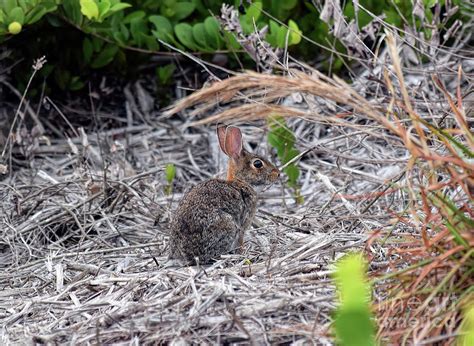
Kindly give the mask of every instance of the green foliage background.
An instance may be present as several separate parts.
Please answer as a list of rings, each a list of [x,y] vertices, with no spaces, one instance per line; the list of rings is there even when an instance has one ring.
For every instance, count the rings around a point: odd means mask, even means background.
[[[146,62],[152,54],[169,51],[167,44],[188,52],[199,52],[204,59],[209,58],[216,52],[227,52],[232,66],[236,51],[248,69],[255,65],[245,54],[233,34],[223,30],[217,18],[223,2],[241,9],[240,23],[245,34],[253,33],[255,24],[260,29],[268,24],[269,29],[265,39],[274,47],[283,47],[287,44],[294,55],[307,59],[318,57],[322,61],[331,54],[313,43],[329,47],[334,45],[337,50],[344,52],[344,47],[330,35],[327,24],[319,19],[320,13],[311,1],[295,0],[284,1],[272,0],[257,1],[249,5],[247,1],[232,0],[226,1],[204,0],[83,0],[3,0],[0,4],[0,42],[12,52],[9,59],[15,66],[12,73],[20,90],[24,88],[29,75],[32,61],[45,54],[49,64],[40,72],[47,81],[47,85],[70,91],[82,89],[89,75],[96,69],[133,77],[140,63]],[[412,1],[406,0],[385,1],[371,0],[361,0],[360,4],[376,15],[385,14],[387,22],[401,28],[403,24],[402,17],[416,26],[420,26],[419,20],[414,18]],[[346,1],[343,12],[348,22],[356,17],[352,1]],[[444,4],[444,0],[424,0],[427,20],[432,17],[433,7],[437,3]],[[363,10],[358,10],[357,21],[360,29],[373,19]],[[157,78],[163,84],[167,84],[171,78],[169,74],[172,68],[157,71]],[[330,68],[337,70],[343,67],[342,58],[335,58]],[[431,35],[428,29],[425,36]]]

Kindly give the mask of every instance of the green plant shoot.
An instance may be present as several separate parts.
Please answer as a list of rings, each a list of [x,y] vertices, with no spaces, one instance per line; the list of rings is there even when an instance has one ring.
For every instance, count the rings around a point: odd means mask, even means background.
[[[461,333],[457,341],[457,345],[462,346],[474,345],[474,303],[471,303],[466,309],[464,314],[464,318],[462,322],[460,327]]]
[[[168,163],[165,168],[165,177],[168,184],[166,185],[164,189],[166,194],[169,195],[172,193],[173,182],[176,174],[176,168],[174,164],[170,163]]]
[[[283,164],[285,164],[297,156],[299,152],[295,147],[296,139],[292,131],[288,128],[284,117],[278,115],[274,115],[268,118],[269,133],[268,134],[268,141],[271,146],[276,149],[278,157]],[[298,182],[300,171],[296,165],[293,163],[285,167],[283,171],[288,176],[288,186],[294,189],[296,203],[303,204],[303,198],[300,193]]]
[[[333,276],[336,286],[339,299],[339,306],[335,314],[335,318],[333,326],[338,344],[343,345],[359,346],[375,345],[374,330],[374,324],[370,308],[370,301],[371,289],[366,276],[367,264],[362,255],[358,253],[351,253],[340,259],[336,265],[336,271]]]

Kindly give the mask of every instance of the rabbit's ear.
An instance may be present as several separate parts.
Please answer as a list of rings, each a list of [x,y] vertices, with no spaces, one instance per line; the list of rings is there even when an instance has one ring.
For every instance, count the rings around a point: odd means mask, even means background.
[[[240,129],[236,127],[230,126],[226,128],[225,143],[225,153],[234,159],[238,159],[241,155],[242,151],[242,135]]]
[[[227,155],[228,155],[225,149],[225,142],[226,132],[227,126],[225,125],[218,124],[216,130],[219,142],[220,147],[223,152]]]

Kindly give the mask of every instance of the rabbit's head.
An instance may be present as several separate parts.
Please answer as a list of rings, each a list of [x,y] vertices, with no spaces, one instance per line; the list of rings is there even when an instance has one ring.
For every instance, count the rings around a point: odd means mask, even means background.
[[[242,135],[239,128],[232,126],[221,126],[217,126],[217,133],[221,150],[229,157],[229,162],[227,174],[227,181],[240,180],[254,186],[269,184],[276,181],[280,174],[278,169],[269,161],[259,156],[250,153],[243,148],[242,141]]]

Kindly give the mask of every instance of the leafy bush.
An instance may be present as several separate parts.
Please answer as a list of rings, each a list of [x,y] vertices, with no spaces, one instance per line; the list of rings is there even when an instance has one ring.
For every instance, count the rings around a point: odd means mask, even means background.
[[[215,0],[6,0],[0,3],[0,40],[13,50],[12,61],[24,59],[24,63],[17,64],[13,75],[18,79],[18,88],[23,88],[27,77],[24,73],[33,60],[46,53],[49,63],[42,73],[45,77],[52,76],[60,89],[77,90],[84,86],[83,77],[90,75],[91,70],[107,68],[113,72],[133,73],[134,67],[148,58],[142,53],[153,54],[169,50],[168,45],[187,51],[206,53],[243,51],[235,35],[222,29],[218,19],[223,2]],[[314,43],[344,52],[346,48],[336,41],[334,48],[334,39],[330,31],[334,19],[320,20],[323,3],[295,0],[287,1],[264,0],[251,3],[243,2],[244,8],[238,20],[245,35],[268,26],[264,39],[275,48],[289,46],[295,54],[313,58],[318,55],[323,60],[329,53],[317,48]],[[362,6],[376,15],[384,14],[389,23],[402,27],[406,24],[415,24],[416,29],[425,30],[428,38],[431,30],[412,14],[414,10],[412,2],[403,1],[387,2],[365,0],[359,2]],[[348,23],[355,18],[360,29],[372,20],[371,16],[361,9],[356,10],[349,0],[342,9]],[[424,14],[428,22],[433,16],[435,0],[424,0]],[[343,67],[341,58],[335,58],[331,69]],[[230,4],[239,7],[241,0],[228,0]],[[436,28],[442,30],[443,22]],[[453,0],[456,5],[461,0]],[[439,0],[442,5],[446,0]]]
[[[55,1],[26,0],[22,1],[12,0],[4,0],[0,5],[0,35],[11,34],[15,35],[21,32],[24,25],[32,25],[44,17],[48,13],[56,11],[57,7]]]

